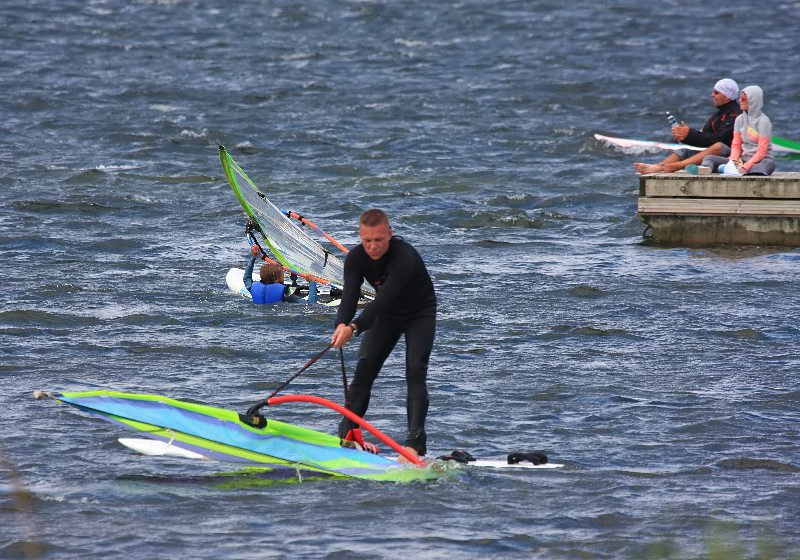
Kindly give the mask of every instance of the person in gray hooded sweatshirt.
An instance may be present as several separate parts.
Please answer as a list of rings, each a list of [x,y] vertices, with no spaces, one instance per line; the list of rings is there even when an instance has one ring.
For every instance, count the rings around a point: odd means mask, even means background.
[[[711,167],[712,172],[732,161],[740,175],[771,175],[775,169],[775,164],[772,154],[772,125],[770,119],[762,112],[763,104],[763,91],[759,86],[753,85],[744,88],[741,92],[739,102],[743,112],[735,119],[733,139],[730,158],[710,155],[703,159],[703,166]]]

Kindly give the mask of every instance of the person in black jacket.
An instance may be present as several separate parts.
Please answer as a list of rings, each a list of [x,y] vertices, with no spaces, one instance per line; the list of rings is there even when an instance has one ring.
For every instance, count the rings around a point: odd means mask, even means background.
[[[332,347],[341,348],[355,335],[363,333],[359,351],[359,358],[349,392],[348,409],[362,417],[368,408],[372,386],[384,362],[393,350],[401,335],[405,335],[406,351],[407,414],[408,430],[405,446],[419,456],[427,454],[425,425],[429,401],[426,379],[429,359],[434,343],[437,303],[432,280],[421,257],[411,245],[394,235],[387,216],[381,209],[371,209],[362,213],[359,220],[359,235],[362,242],[347,254],[344,264],[344,286],[331,341]],[[376,296],[355,319],[360,289],[364,279],[376,289]],[[357,426],[345,417],[340,424],[339,435],[344,440],[352,439]]]
[[[733,136],[733,125],[736,117],[742,113],[738,103],[739,88],[735,81],[729,78],[723,78],[716,83],[711,94],[713,104],[717,109],[700,130],[691,128],[683,122],[672,128],[672,133],[675,140],[690,146],[705,148],[701,151],[684,148],[673,151],[663,160],[656,164],[634,163],[634,168],[639,174],[654,173],[671,173],[683,169],[692,164],[701,164],[705,157],[711,155],[727,157],[730,153]]]

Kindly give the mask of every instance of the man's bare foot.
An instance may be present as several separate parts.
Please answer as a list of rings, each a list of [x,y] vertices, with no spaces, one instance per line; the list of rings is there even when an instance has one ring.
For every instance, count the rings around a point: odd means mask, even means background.
[[[410,447],[404,447],[404,450],[408,452],[408,454],[417,459],[419,459],[419,455],[417,451],[414,449]],[[403,455],[398,456],[398,462],[405,463],[411,463],[411,461]]]
[[[663,171],[663,167],[662,164],[654,164],[638,163],[634,163],[633,166],[636,171],[641,174],[645,174],[658,173]]]
[[[675,162],[671,163],[663,164],[663,173],[673,173],[685,168],[687,166],[680,162]]]

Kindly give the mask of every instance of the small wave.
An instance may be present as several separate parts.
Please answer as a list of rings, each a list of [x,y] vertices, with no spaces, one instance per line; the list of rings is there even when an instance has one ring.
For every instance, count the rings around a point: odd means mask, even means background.
[[[315,52],[296,52],[280,56],[279,59],[284,61],[291,62],[298,62],[318,59],[322,58],[320,54]]]
[[[44,285],[39,290],[39,295],[49,298],[53,298],[60,295],[71,294],[83,291],[82,287],[70,284],[53,284],[51,285]]]
[[[159,103],[155,103],[150,105],[149,104],[149,109],[159,112],[172,112],[176,111],[181,110],[181,106]]]
[[[780,472],[795,473],[800,472],[800,467],[795,465],[774,460],[768,459],[742,458],[733,458],[729,459],[723,459],[716,464],[722,468],[732,470],[768,470]]]
[[[264,149],[260,147],[254,145],[248,141],[243,142],[235,144],[235,150],[243,154],[252,155],[258,154],[264,151]]]
[[[591,298],[602,297],[608,295],[606,291],[592,286],[584,285],[578,285],[568,289],[569,294],[578,297],[587,298]]]
[[[642,401],[639,399],[622,395],[615,395],[610,397],[610,401],[616,403],[633,404],[637,404]]]
[[[540,200],[540,198],[527,194],[522,194],[518,195],[502,195],[491,198],[487,203],[494,206],[499,206],[515,208],[533,208]]]
[[[36,310],[13,310],[11,311],[0,312],[0,321],[7,324],[12,323],[29,327],[36,325],[43,327],[51,327],[68,326],[71,328],[84,325],[95,325],[100,323],[95,317],[83,317],[78,315],[70,314],[65,315]]]
[[[99,165],[92,169],[94,169],[105,172],[112,171],[128,170],[140,168],[142,166],[136,165]]]
[[[613,337],[618,336],[635,339],[640,338],[623,329],[611,328],[613,329],[607,329],[589,326],[556,325],[552,327],[550,333],[541,336],[545,339],[562,338],[573,336],[608,337]]]
[[[71,214],[75,214],[76,212],[93,213],[109,210],[119,210],[119,208],[104,205],[91,201],[81,201],[69,202],[63,201],[59,202],[53,201],[29,200],[23,200],[12,203],[11,206],[16,210],[27,211],[39,213],[50,212],[65,212]]]
[[[128,171],[142,167],[138,165],[102,165],[102,164],[95,167],[89,168],[72,175],[66,179],[66,184],[80,184],[95,181],[108,174],[120,171]]]
[[[219,178],[210,176],[202,175],[173,176],[157,175],[151,175],[128,173],[122,172],[119,177],[148,180],[160,183],[175,184],[213,183],[219,182]]]
[[[171,317],[167,317],[163,315],[154,315],[143,313],[134,313],[129,315],[119,317],[120,323],[127,325],[146,325],[155,324],[160,326],[173,325],[180,325],[181,321]]]
[[[325,166],[320,166],[315,169],[321,172],[336,177],[363,177],[369,174],[364,169],[358,166],[348,165],[329,165]]]
[[[96,242],[90,244],[91,249],[98,252],[121,253],[127,250],[132,250],[139,249],[147,245],[139,240],[133,239],[128,239],[113,238]]]
[[[544,391],[534,394],[531,399],[535,402],[556,402],[572,400],[576,395],[569,393],[558,393],[550,391]]]
[[[106,173],[98,169],[93,168],[91,169],[84,170],[67,178],[65,183],[72,184],[78,184],[96,181]]]
[[[740,340],[767,340],[768,337],[756,330],[749,328],[744,328],[727,331],[712,331],[713,333],[726,338],[730,338]]]
[[[490,227],[517,228],[529,228],[536,229],[545,227],[547,221],[541,218],[532,218],[525,213],[520,211],[498,211],[494,212],[484,211],[473,212],[469,213],[463,211],[455,214],[462,214],[449,220],[449,226],[454,228],[475,229]]]
[[[203,128],[202,130],[198,131],[193,130],[185,129],[180,132],[181,137],[186,138],[197,139],[204,138],[208,137],[208,128]]]
[[[483,248],[494,248],[506,246],[511,246],[515,244],[509,241],[493,240],[481,240],[477,242],[476,241],[475,246]]]
[[[395,44],[407,47],[425,47],[429,45],[426,41],[397,38],[394,42]]]
[[[629,470],[621,470],[617,472],[621,475],[630,477],[634,478],[649,479],[654,479],[663,478],[665,475],[665,473],[661,472],[635,471]]]

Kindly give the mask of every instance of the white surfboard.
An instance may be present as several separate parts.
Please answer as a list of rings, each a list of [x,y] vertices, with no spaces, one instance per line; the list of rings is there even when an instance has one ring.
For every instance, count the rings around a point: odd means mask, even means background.
[[[594,134],[594,138],[610,146],[621,149],[624,153],[637,154],[667,150],[672,151],[683,148],[697,151],[701,151],[705,148],[692,146],[680,143],[673,143],[612,137],[599,134]],[[788,139],[777,137],[772,137],[772,150],[775,155],[800,154],[800,142],[796,142]]]
[[[625,153],[636,154],[667,150],[675,150],[684,148],[696,151],[701,151],[705,148],[696,147],[683,144],[630,139],[606,136],[598,134],[594,134],[594,138],[608,145],[622,149]]]
[[[168,442],[143,438],[119,438],[118,441],[124,446],[138,453],[148,456],[162,456],[201,460],[210,460],[209,458],[201,454],[175,446]],[[468,463],[453,463],[459,466],[463,465],[472,468],[511,469],[519,470],[538,469],[550,469],[563,468],[565,464],[553,463],[548,463],[536,465],[530,462],[522,462],[510,465],[505,459],[479,459]]]
[[[244,269],[236,268],[230,268],[226,275],[226,283],[230,291],[243,297],[252,298],[251,294],[246,288],[244,284]],[[254,282],[260,280],[260,276],[259,273],[254,271],[252,275]]]
[[[467,467],[474,467],[500,469],[550,469],[561,468],[565,466],[564,464],[554,463],[547,463],[536,465],[530,462],[522,462],[513,464],[509,464],[507,460],[499,459],[495,460],[489,459],[480,459],[466,463]]]
[[[170,443],[152,439],[132,438],[118,438],[119,442],[126,447],[141,454],[149,456],[166,456],[193,459],[198,459],[209,460],[204,455],[175,446]]]

